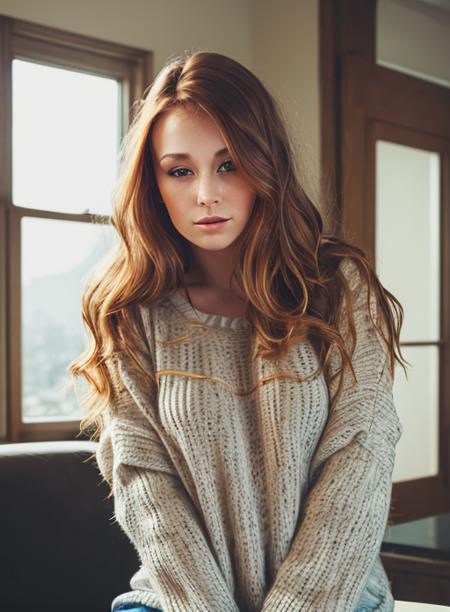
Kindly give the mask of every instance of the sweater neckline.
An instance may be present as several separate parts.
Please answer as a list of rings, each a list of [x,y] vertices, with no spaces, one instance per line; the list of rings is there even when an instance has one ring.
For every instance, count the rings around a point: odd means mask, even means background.
[[[171,302],[184,314],[189,316],[193,315],[204,324],[209,326],[243,330],[246,328],[246,321],[245,317],[233,316],[228,316],[217,314],[206,313],[195,308],[190,303],[177,289],[175,292],[170,295]]]

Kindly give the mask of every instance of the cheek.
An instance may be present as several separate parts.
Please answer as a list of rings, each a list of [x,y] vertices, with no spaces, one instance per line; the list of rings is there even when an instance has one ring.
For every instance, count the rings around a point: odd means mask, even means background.
[[[169,198],[165,200],[167,210],[169,215],[175,224],[179,225],[186,221],[186,216],[183,212],[182,206],[179,205],[176,200],[175,200]]]
[[[163,199],[166,201],[170,200],[174,190],[171,185],[169,180],[167,180],[167,176],[164,174],[157,174],[157,182],[159,190]]]
[[[247,200],[246,213],[248,218],[251,214],[256,200],[256,194],[252,193],[248,195]]]
[[[256,199],[256,193],[248,184],[242,177],[238,177],[238,179],[234,186],[234,196],[236,199],[236,201],[240,201],[243,206],[248,214],[250,213],[253,207],[254,203]]]

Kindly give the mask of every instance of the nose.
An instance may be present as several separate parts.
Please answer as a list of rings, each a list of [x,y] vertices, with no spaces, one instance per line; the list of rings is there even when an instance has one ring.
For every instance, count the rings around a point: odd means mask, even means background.
[[[213,204],[219,203],[221,199],[221,195],[218,191],[217,186],[214,182],[214,180],[209,180],[207,178],[200,182],[198,189],[197,196],[197,203],[200,205],[205,205],[209,206]]]

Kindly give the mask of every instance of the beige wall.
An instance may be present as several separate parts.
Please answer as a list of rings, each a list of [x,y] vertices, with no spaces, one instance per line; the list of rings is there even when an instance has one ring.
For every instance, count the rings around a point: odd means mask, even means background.
[[[200,48],[225,54],[239,61],[259,76],[282,105],[294,140],[298,156],[302,158],[307,191],[313,195],[317,190],[319,181],[318,177],[320,134],[318,75],[318,0],[280,0],[276,3],[265,0],[176,0],[65,0],[0,0],[0,13],[58,28],[154,51],[156,73],[169,56],[184,50]]]
[[[280,0],[276,2],[269,0],[252,0],[253,4],[251,29],[252,51],[252,59],[254,70],[282,105],[296,149],[302,178],[309,195],[318,202],[319,189],[320,131],[319,51],[319,0]]]
[[[0,13],[90,36],[151,50],[155,53],[155,71],[159,70],[169,55],[194,47],[201,47],[226,54],[247,65],[251,62],[250,51],[251,47],[249,37],[250,6],[248,0],[232,0],[225,3],[219,0],[109,0],[0,0]]]
[[[377,7],[377,34],[376,38],[377,56],[377,62],[401,71],[407,72],[425,79],[450,86],[450,4],[448,10],[433,8],[431,2],[415,0],[378,0]]]

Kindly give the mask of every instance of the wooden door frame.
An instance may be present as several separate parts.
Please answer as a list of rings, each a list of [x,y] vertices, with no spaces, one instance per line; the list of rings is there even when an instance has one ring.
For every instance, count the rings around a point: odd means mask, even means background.
[[[324,209],[325,230],[339,235],[341,231],[342,213],[340,155],[341,145],[340,120],[341,108],[341,64],[343,56],[352,55],[375,62],[375,38],[376,0],[320,0],[319,28],[320,34],[319,62],[320,66],[321,141],[321,199]]]
[[[366,252],[375,267],[375,175],[374,144],[377,134],[398,133],[405,145],[440,151],[442,160],[441,185],[443,200],[441,223],[441,286],[442,290],[441,311],[441,335],[439,417],[439,476],[394,483],[392,492],[393,510],[390,517],[394,523],[417,519],[450,511],[450,381],[450,354],[448,339],[450,335],[450,245],[449,241],[450,227],[450,158],[448,147],[450,140],[450,123],[446,109],[450,108],[450,89],[377,65],[375,55],[376,0],[321,0],[320,21],[321,40],[320,45],[322,134],[322,171],[323,187],[322,200],[325,207],[325,229],[357,244]],[[417,116],[420,116],[423,134],[417,135]],[[389,92],[389,117],[386,113],[386,91]],[[391,118],[395,119],[389,127],[380,125]],[[349,124],[352,129],[344,129]]]

